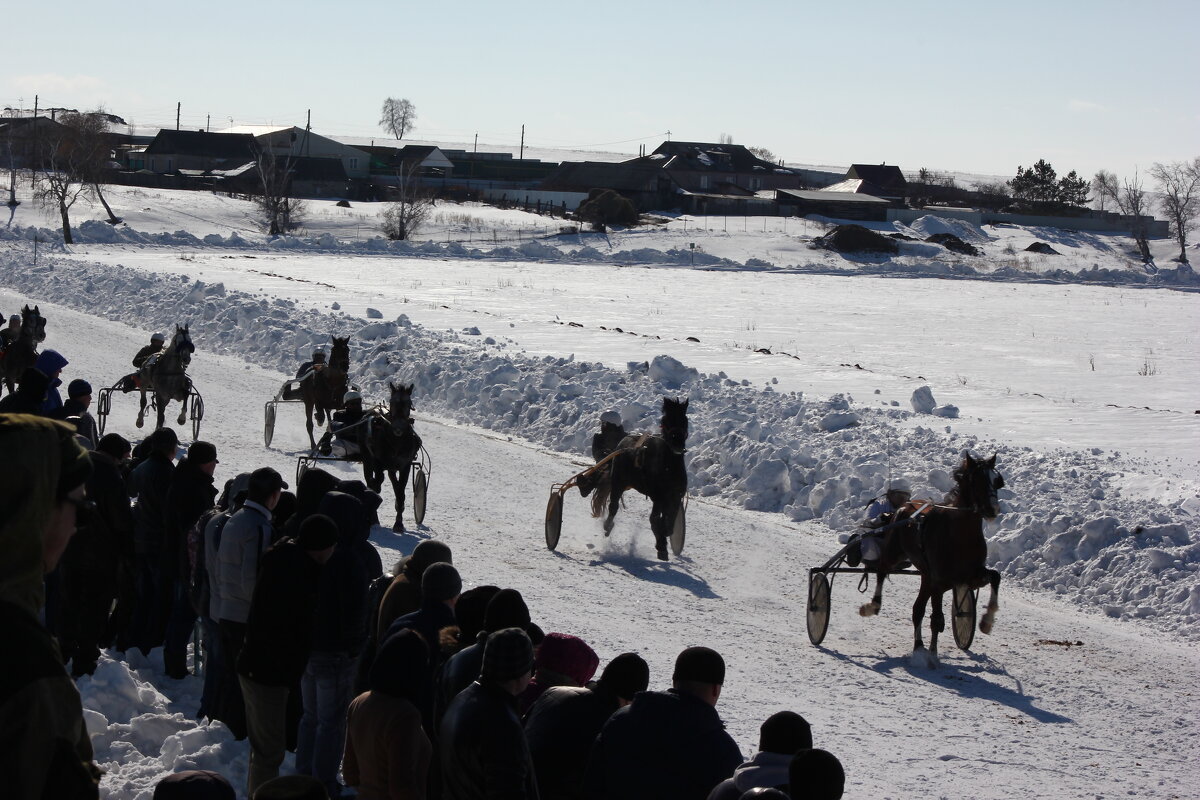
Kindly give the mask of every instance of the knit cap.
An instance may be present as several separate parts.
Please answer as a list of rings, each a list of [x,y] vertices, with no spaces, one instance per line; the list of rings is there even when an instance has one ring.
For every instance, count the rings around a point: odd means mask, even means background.
[[[218,462],[217,457],[217,452],[215,446],[210,443],[202,441],[195,441],[189,448],[187,454],[188,461],[195,465],[201,465],[213,462]]]
[[[599,663],[598,657],[589,645],[577,636],[553,632],[546,635],[538,651],[536,661],[538,670],[547,670],[569,678],[575,686],[583,686],[593,677]]]
[[[317,551],[324,550],[337,544],[338,540],[338,529],[336,523],[329,517],[323,514],[315,514],[305,519],[301,525],[296,538],[297,544],[306,551]]]
[[[760,727],[760,751],[778,754],[793,755],[802,749],[812,748],[812,738],[810,725],[801,715],[790,711],[781,711],[769,717]]]
[[[603,670],[599,683],[621,698],[631,701],[634,695],[647,689],[649,682],[649,670],[647,662],[640,656],[634,653],[623,653],[614,658]]]
[[[534,658],[533,645],[528,635],[521,628],[506,628],[490,634],[486,640],[480,678],[489,682],[501,682],[521,677],[532,670]]]
[[[74,379],[68,385],[67,394],[69,399],[85,395],[89,395],[93,393],[92,387],[89,382],[83,379]]]
[[[462,581],[457,569],[447,562],[434,563],[426,569],[422,577],[421,584],[422,600],[430,602],[446,602],[461,594],[462,586]]]

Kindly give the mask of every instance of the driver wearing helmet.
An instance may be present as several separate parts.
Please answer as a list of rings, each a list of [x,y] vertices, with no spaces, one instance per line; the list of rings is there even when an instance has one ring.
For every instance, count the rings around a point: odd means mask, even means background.
[[[326,367],[326,353],[324,349],[319,347],[312,352],[310,360],[301,364],[296,374],[296,379],[301,380],[310,372],[319,372]]]
[[[151,337],[150,344],[145,346],[140,349],[133,359],[132,363],[135,367],[140,369],[152,356],[162,351],[164,346],[165,340],[164,334],[156,332]]]
[[[626,435],[620,414],[614,410],[607,410],[600,417],[601,427],[600,432],[594,435],[592,441],[592,452],[594,460],[598,462],[616,450],[620,442]]]
[[[896,512],[907,504],[911,498],[911,488],[905,479],[898,479],[891,482],[884,495],[874,499],[868,508],[867,517],[863,524],[864,532],[847,553],[847,563],[852,567],[858,566],[860,560],[870,565],[878,561],[882,554],[882,543],[887,531],[882,529],[894,520]]]
[[[365,431],[365,426],[360,424],[366,416],[360,392],[351,388],[343,397],[343,408],[333,413],[330,422],[330,430],[326,432],[318,446],[319,452],[323,455],[331,455],[339,457],[348,457],[357,455],[360,451],[360,444]]]

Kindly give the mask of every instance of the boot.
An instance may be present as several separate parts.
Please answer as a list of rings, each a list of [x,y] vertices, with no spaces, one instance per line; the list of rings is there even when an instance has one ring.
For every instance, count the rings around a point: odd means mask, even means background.
[[[856,567],[860,564],[862,555],[861,548],[861,539],[855,538],[851,543],[845,554],[845,559],[848,566],[852,567]]]

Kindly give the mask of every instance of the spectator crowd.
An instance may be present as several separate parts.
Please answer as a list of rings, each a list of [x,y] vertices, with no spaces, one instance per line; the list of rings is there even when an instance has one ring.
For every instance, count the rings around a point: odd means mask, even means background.
[[[135,445],[116,433],[98,436],[90,414],[91,386],[81,378],[70,382],[65,403],[57,394],[68,359],[45,349],[14,392],[0,400],[0,602],[0,773],[6,776],[5,798],[98,798],[99,777],[73,678],[95,672],[101,651],[161,650],[166,675],[175,680],[189,675],[188,642],[200,630],[194,661],[205,665],[198,717],[222,722],[249,750],[246,798],[478,798],[735,800],[742,797],[841,798],[845,774],[836,756],[814,747],[809,724],[793,711],[779,711],[763,721],[758,752],[746,761],[716,711],[727,678],[724,658],[709,647],[690,646],[677,655],[671,675],[653,676],[641,654],[624,652],[604,664],[584,639],[566,632],[544,632],[549,609],[533,614],[518,589],[479,583],[467,589],[448,545],[426,538],[387,572],[369,538],[382,499],[358,480],[344,481],[317,467],[306,470],[294,489],[269,466],[218,480],[219,454],[212,444],[198,440],[183,448],[171,428],[157,429]],[[154,798],[234,798],[235,791],[221,774],[195,770],[169,775],[156,788]],[[295,751],[295,775],[279,775],[287,751]]]

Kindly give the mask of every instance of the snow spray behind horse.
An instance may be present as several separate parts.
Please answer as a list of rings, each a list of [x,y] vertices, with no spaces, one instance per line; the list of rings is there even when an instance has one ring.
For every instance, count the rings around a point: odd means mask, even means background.
[[[389,382],[390,398],[386,415],[374,410],[369,415],[360,453],[365,481],[373,491],[380,492],[385,472],[394,492],[396,516],[392,529],[399,532],[404,530],[402,518],[405,503],[404,492],[414,460],[422,444],[414,429],[411,417],[413,384],[397,385]]]
[[[954,474],[956,486],[945,499],[946,505],[931,506],[920,501],[911,502],[897,513],[897,525],[888,532],[883,544],[883,554],[876,568],[876,588],[873,600],[859,608],[862,616],[874,616],[881,608],[883,579],[888,572],[910,562],[921,574],[920,590],[913,607],[914,656],[924,652],[921,628],[927,603],[932,597],[931,632],[928,660],[937,664],[937,638],[945,626],[942,608],[943,594],[957,586],[966,586],[972,591],[990,583],[991,591],[986,611],[979,624],[980,633],[991,633],[998,604],[999,572],[986,567],[987,546],[982,523],[995,518],[999,512],[998,490],[1004,486],[1003,477],[995,470],[996,456],[983,460],[965,454]]]
[[[178,401],[181,405],[177,425],[183,425],[187,418],[187,401],[192,388],[191,379],[185,374],[195,349],[189,334],[188,326],[176,326],[171,341],[162,351],[146,361],[137,371],[141,401],[135,427],[143,428],[147,399],[147,391],[153,392],[154,404],[157,413],[156,428],[163,428],[167,404],[172,401]]]
[[[682,506],[687,489],[687,472],[684,460],[684,450],[689,431],[687,412],[689,401],[664,398],[662,406],[661,431],[658,435],[629,435],[622,441],[603,474],[599,476],[592,498],[591,515],[597,518],[607,514],[603,524],[606,536],[610,533],[624,492],[633,488],[652,501],[650,524],[655,538],[657,558],[667,561],[667,542]]]
[[[328,363],[322,367],[312,369],[302,377],[300,384],[300,393],[305,407],[307,431],[312,452],[316,452],[317,446],[313,431],[314,411],[317,425],[324,425],[331,413],[344,407],[344,396],[348,388],[349,354],[349,337],[340,338],[331,335],[332,345]]]
[[[16,387],[26,369],[33,367],[37,359],[37,344],[44,341],[46,337],[45,330],[46,321],[36,304],[32,309],[26,304],[21,310],[22,323],[17,337],[3,352],[3,359],[0,363],[2,368],[3,382],[7,387],[10,394],[14,392]]]

